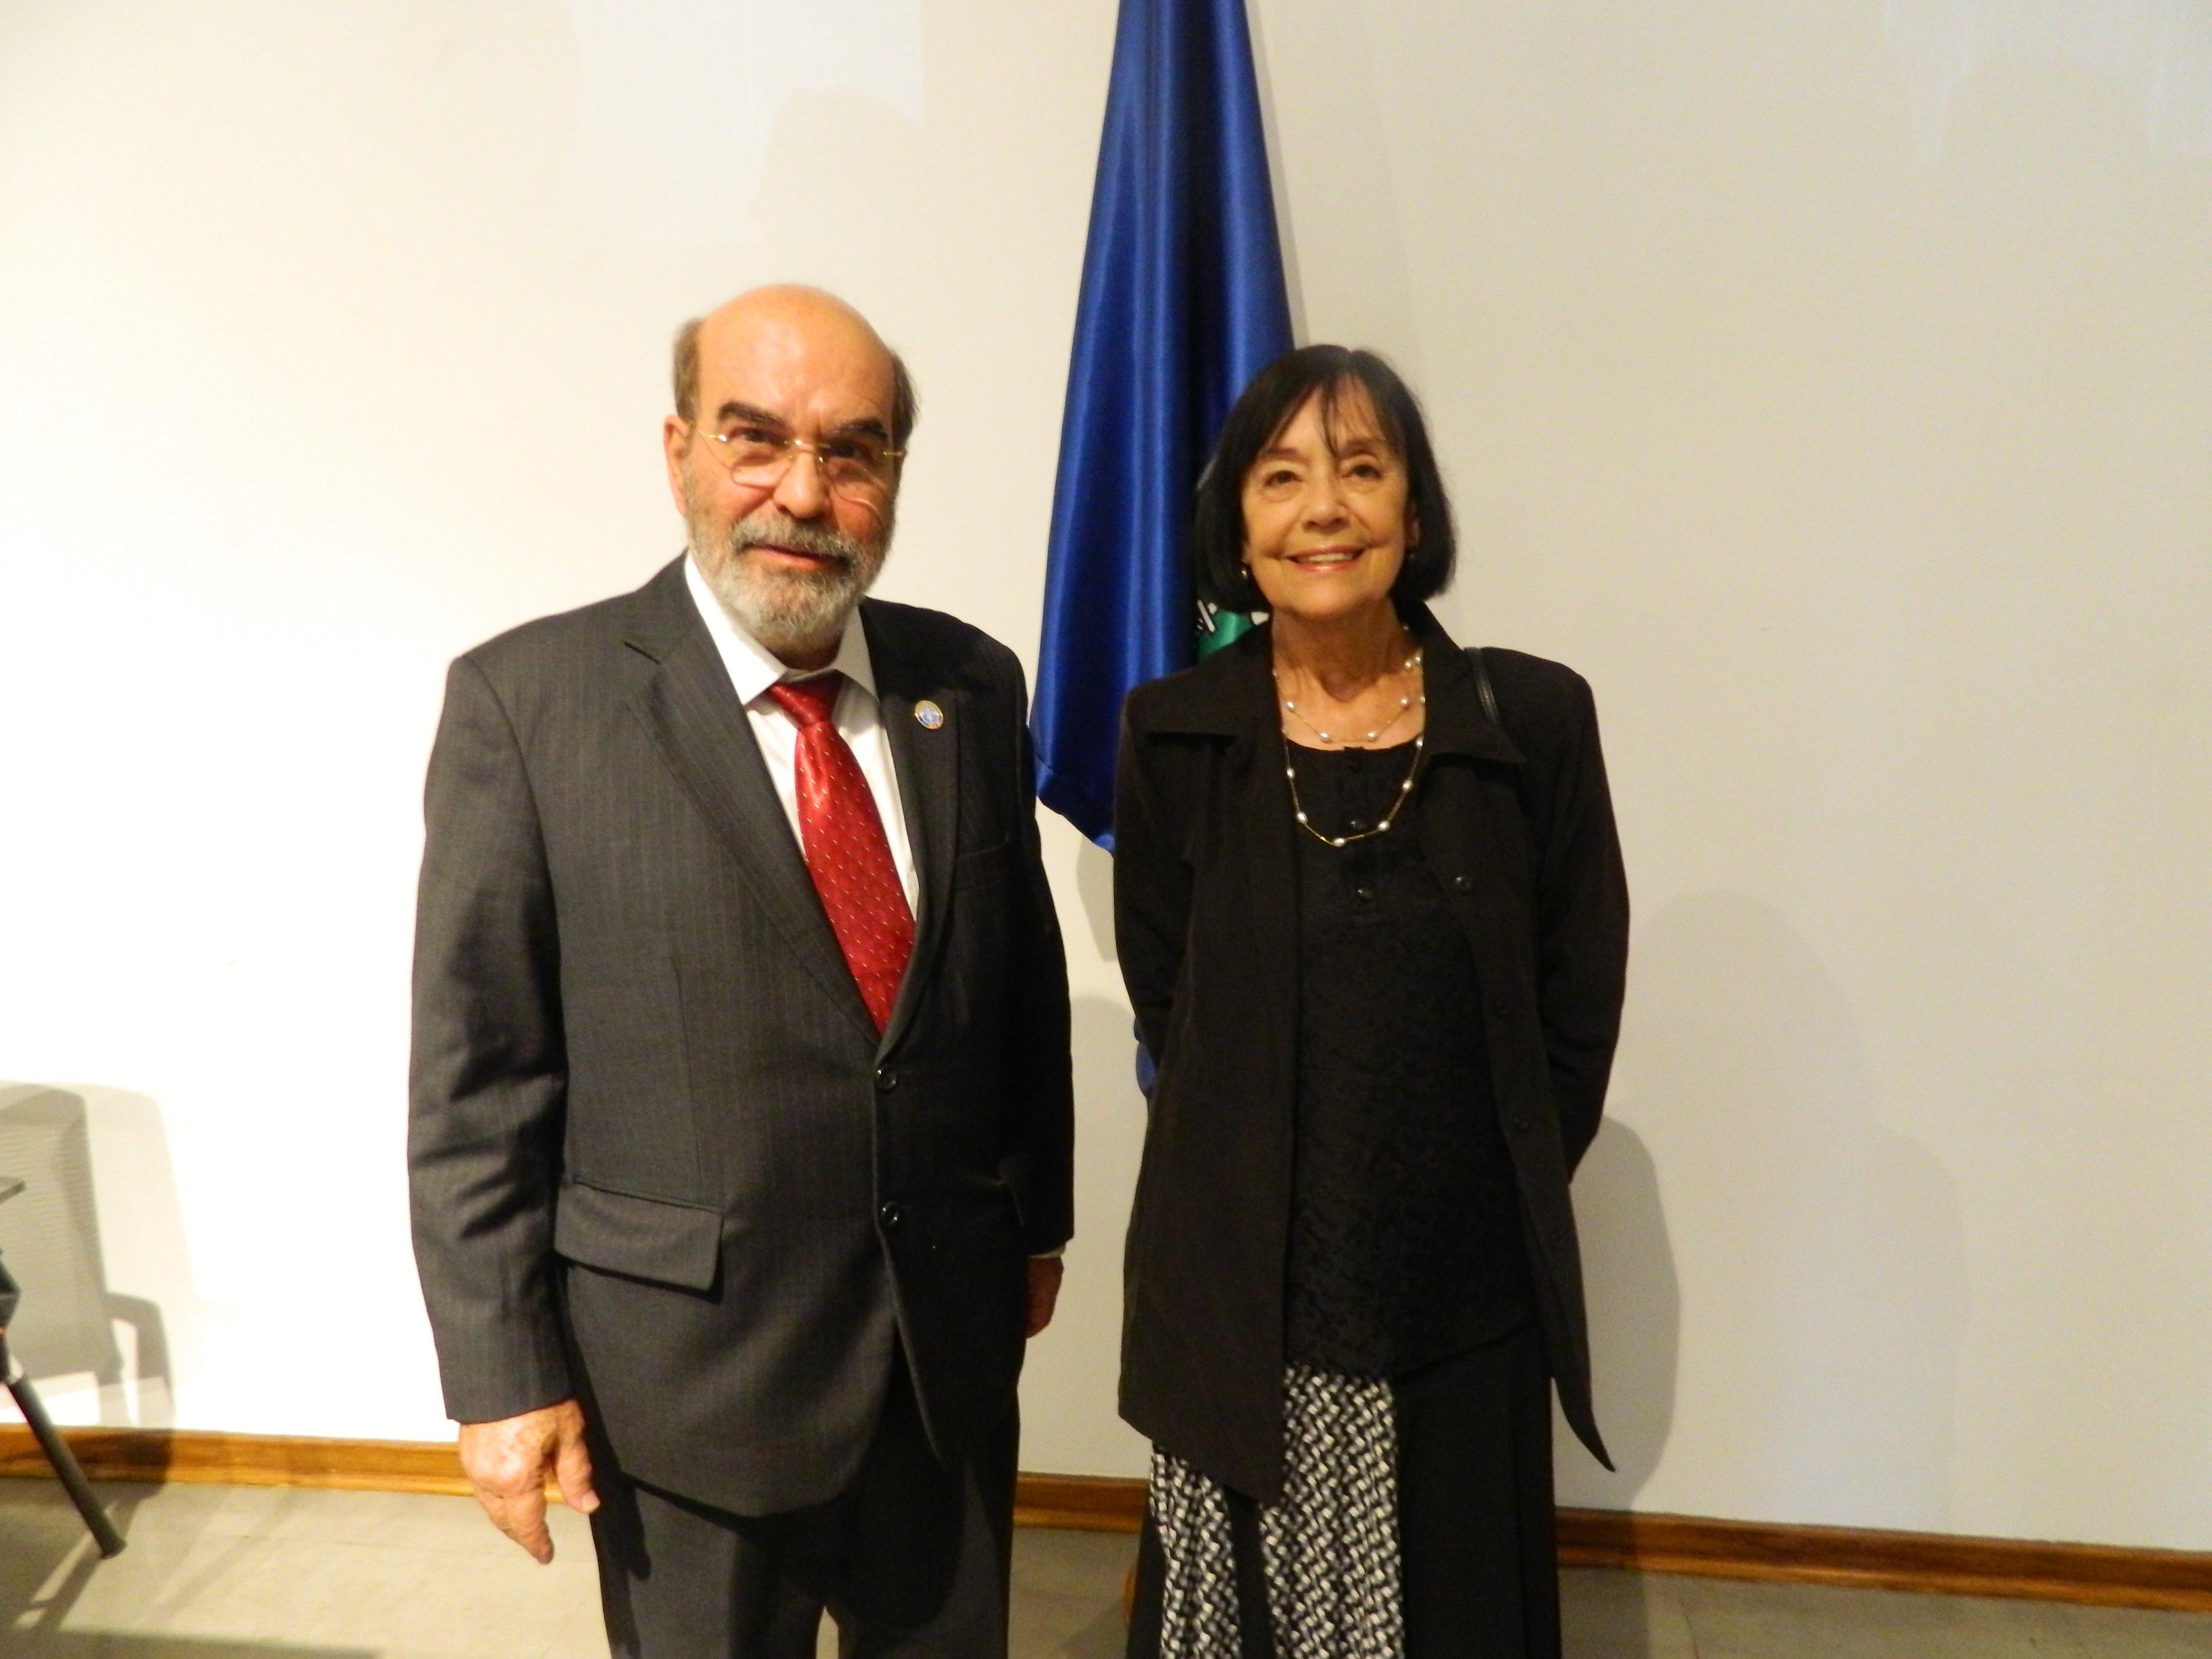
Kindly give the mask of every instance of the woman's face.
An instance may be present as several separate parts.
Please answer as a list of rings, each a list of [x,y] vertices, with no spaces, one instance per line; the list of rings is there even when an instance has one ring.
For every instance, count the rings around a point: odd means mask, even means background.
[[[1323,422],[1322,393],[1316,392],[1300,405],[1247,471],[1241,494],[1244,535],[1243,557],[1269,612],[1321,624],[1344,620],[1386,604],[1419,526],[1409,523],[1407,471],[1402,458],[1388,440],[1364,387],[1354,380],[1338,389],[1334,413],[1334,444]]]

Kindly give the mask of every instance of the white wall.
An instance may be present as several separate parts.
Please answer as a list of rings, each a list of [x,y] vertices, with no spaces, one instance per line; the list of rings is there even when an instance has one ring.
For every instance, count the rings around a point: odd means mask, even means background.
[[[1561,1453],[1567,1500],[1735,1516],[2212,1548],[2206,1082],[2212,1074],[2212,681],[2203,656],[2212,594],[2212,9],[2197,0],[1902,0],[1842,8],[1264,3],[1255,11],[1304,333],[1389,349],[1426,392],[1461,502],[1468,573],[1445,610],[1455,627],[1573,661],[1599,690],[1639,915],[1615,1114],[1581,1180],[1605,1415],[1623,1474]],[[61,1414],[257,1431],[432,1437],[445,1433],[406,1248],[399,1152],[416,803],[445,659],[508,623],[634,585],[678,546],[655,445],[672,324],[750,282],[795,275],[845,291],[909,355],[926,405],[886,593],[962,611],[1032,656],[1059,408],[1113,20],[1111,5],[605,0],[329,7],[33,3],[0,9],[0,1076],[82,1100],[111,1289],[160,1304],[169,1388],[52,1386]],[[1111,1416],[1119,1243],[1139,1128],[1097,855],[1054,819],[1047,835],[1078,997],[1082,1228],[1060,1325],[1035,1349],[1026,1389],[1030,1468],[1133,1474],[1142,1449]]]

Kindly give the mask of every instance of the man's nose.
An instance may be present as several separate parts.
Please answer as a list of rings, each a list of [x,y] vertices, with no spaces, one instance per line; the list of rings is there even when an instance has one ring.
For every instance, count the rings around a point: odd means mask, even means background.
[[[790,463],[779,481],[774,496],[776,504],[793,519],[804,520],[820,517],[828,510],[830,496],[817,457],[811,450],[801,449],[793,452]]]

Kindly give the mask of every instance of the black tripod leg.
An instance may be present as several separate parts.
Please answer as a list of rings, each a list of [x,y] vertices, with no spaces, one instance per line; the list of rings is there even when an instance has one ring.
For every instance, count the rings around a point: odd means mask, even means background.
[[[4,1339],[0,1339],[0,1368],[9,1372],[6,1387],[92,1534],[103,1558],[112,1558],[124,1550],[125,1540],[113,1525],[84,1475],[72,1452],[54,1426],[32,1385],[20,1375],[6,1354]]]

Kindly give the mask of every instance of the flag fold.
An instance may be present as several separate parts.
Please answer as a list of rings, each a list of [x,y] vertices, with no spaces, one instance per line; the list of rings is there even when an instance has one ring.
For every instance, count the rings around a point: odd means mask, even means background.
[[[1132,686],[1189,665],[1207,643],[1225,639],[1243,618],[1200,616],[1186,556],[1193,488],[1227,410],[1249,380],[1292,342],[1244,0],[1121,0],[1081,285],[1057,471],[1033,720],[1040,799],[1109,849],[1121,702]]]

